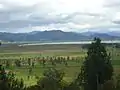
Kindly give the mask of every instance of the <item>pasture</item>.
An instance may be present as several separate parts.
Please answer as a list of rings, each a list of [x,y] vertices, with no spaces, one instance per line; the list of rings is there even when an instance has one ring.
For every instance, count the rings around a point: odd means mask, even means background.
[[[36,84],[37,79],[34,77],[38,76],[41,77],[43,76],[43,72],[48,69],[53,67],[57,69],[63,70],[65,73],[65,75],[64,80],[68,82],[69,82],[76,78],[79,72],[80,72],[80,68],[84,59],[86,55],[87,49],[83,48],[82,47],[81,45],[77,44],[59,45],[42,45],[24,46],[19,46],[15,44],[11,44],[13,45],[4,46],[0,47],[0,64],[4,64],[3,65],[7,62],[11,63],[9,64],[11,65],[5,65],[5,67],[8,71],[12,71],[11,70],[16,73],[16,78],[21,79],[22,77],[24,81],[27,86],[29,86],[35,84]],[[111,52],[111,60],[114,67],[115,72],[118,73],[120,72],[120,48],[113,48],[109,46],[110,47],[106,47],[107,52]],[[16,60],[20,60],[21,66],[16,66],[15,63]],[[29,69],[32,65],[32,62],[34,62],[34,66],[32,68],[31,74],[29,73]],[[64,60],[59,62],[59,60],[62,60],[63,58]],[[31,65],[28,65],[28,63],[31,63]],[[28,76],[30,76],[29,80],[28,77]],[[51,62],[51,58],[53,59]],[[29,60],[30,58],[30,62]]]

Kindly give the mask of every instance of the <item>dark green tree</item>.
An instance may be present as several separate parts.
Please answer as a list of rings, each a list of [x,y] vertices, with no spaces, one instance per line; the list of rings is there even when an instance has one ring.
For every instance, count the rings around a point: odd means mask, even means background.
[[[42,61],[43,67],[45,67],[46,63],[46,61],[44,57],[43,56]]]
[[[113,68],[111,64],[110,57],[110,55],[108,55],[104,46],[101,42],[102,41],[98,38],[95,38],[94,40],[89,47],[87,54],[87,55],[83,64],[81,68],[81,71],[77,79],[78,82],[79,80],[79,84],[82,85],[83,85],[84,89],[85,90],[96,90],[100,89],[101,85],[105,83],[106,81],[111,80],[113,73]]]
[[[0,67],[0,80],[6,80],[7,79],[5,70],[3,66],[1,64]]]
[[[6,72],[2,65],[0,65],[0,90],[24,90],[24,84],[22,79],[20,80],[15,79],[14,73],[11,71],[10,70],[7,74]]]
[[[63,90],[81,90],[79,86],[80,85],[78,85],[73,82],[71,83],[70,84],[65,86]],[[82,88],[82,90],[83,90],[83,89]]]
[[[31,66],[32,61],[30,60],[32,59],[28,58],[28,65]]]
[[[16,59],[15,64],[17,67],[21,67],[21,60],[17,60]]]
[[[63,78],[64,76],[64,72],[60,70],[57,70],[53,68],[50,69],[44,72],[44,77],[40,80],[38,82],[38,86],[40,89],[41,90],[63,90],[64,86],[63,84],[64,84]]]
[[[35,67],[35,61],[32,61],[32,67]]]
[[[8,60],[6,60],[6,68],[9,68],[11,66],[11,62],[8,58]]]

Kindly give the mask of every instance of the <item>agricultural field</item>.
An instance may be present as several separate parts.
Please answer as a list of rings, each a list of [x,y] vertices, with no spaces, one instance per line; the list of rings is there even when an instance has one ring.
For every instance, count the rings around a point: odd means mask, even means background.
[[[64,45],[42,45],[24,46],[19,46],[15,44],[11,44],[13,45],[4,46],[1,46],[0,49],[0,64],[4,65],[7,71],[11,71],[15,72],[16,76],[16,78],[20,79],[22,78],[25,82],[26,86],[28,86],[36,84],[37,78],[38,77],[42,77],[45,70],[46,70],[53,67],[57,69],[63,70],[65,73],[64,81],[70,82],[75,79],[80,71],[80,68],[85,57],[88,49],[82,48],[82,46],[77,44],[77,45],[72,44]],[[106,47],[106,49],[109,54],[110,51],[111,55],[111,61],[114,67],[115,73],[117,72],[118,74],[120,71],[120,48],[113,48],[109,46],[110,47]]]

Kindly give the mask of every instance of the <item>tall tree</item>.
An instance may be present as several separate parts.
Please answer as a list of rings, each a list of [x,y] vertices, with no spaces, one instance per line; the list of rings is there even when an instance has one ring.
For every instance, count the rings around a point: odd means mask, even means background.
[[[82,67],[81,69],[81,73],[79,75],[77,79],[81,85],[82,83],[85,90],[99,90],[101,85],[105,83],[106,81],[111,80],[113,73],[113,68],[111,64],[110,57],[110,55],[108,55],[104,46],[101,42],[102,41],[98,38],[95,38],[94,40],[89,47],[87,54],[87,57],[86,57]]]

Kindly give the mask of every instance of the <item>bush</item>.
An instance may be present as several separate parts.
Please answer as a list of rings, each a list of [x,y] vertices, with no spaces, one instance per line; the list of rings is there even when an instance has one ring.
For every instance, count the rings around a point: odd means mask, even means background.
[[[62,90],[64,87],[64,81],[63,80],[64,74],[65,73],[60,70],[57,70],[53,68],[50,69],[44,72],[44,77],[39,80],[37,84],[38,84],[39,88],[42,90]]]
[[[0,65],[0,90],[24,90],[24,83],[22,78],[21,80],[15,79],[14,74],[14,73],[10,71],[11,72],[6,73],[5,69],[1,66],[3,65]]]

